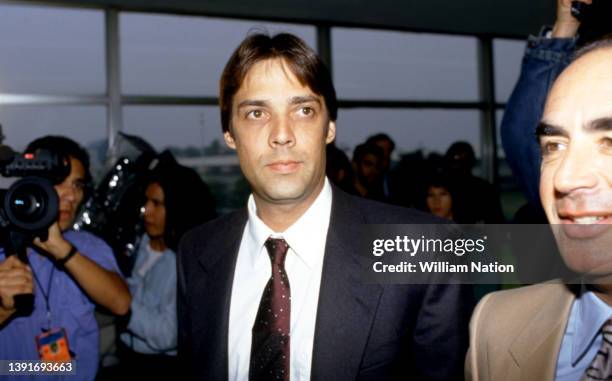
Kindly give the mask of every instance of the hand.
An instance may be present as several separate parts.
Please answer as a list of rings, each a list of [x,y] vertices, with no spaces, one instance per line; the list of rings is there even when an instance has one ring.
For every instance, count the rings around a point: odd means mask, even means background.
[[[553,28],[552,35],[553,38],[570,38],[575,36],[580,25],[580,23],[571,13],[571,6],[572,0],[557,0],[557,17]],[[577,0],[586,4],[591,4],[593,0]]]
[[[32,294],[34,289],[32,273],[31,269],[17,258],[18,257],[14,255],[9,257],[0,263],[0,310],[6,315],[10,315],[15,311],[14,296],[22,294]]]
[[[70,252],[71,248],[71,244],[63,238],[60,228],[57,222],[49,227],[48,232],[48,237],[46,241],[41,241],[38,237],[33,240],[34,244],[47,252],[53,256],[56,261],[64,257]]]

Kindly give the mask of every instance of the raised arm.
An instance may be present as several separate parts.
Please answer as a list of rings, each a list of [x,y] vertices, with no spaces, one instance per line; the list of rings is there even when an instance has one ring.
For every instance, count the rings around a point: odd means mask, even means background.
[[[528,199],[534,205],[540,206],[539,193],[540,152],[535,137],[535,129],[541,118],[547,94],[553,82],[562,70],[568,65],[575,48],[575,37],[580,23],[570,14],[571,0],[558,0],[557,19],[551,32],[544,30],[539,37],[529,36],[525,53],[523,58],[520,77],[508,101],[501,126],[501,138],[506,155],[506,159],[518,180]],[[586,4],[591,0],[584,0]]]
[[[128,312],[131,302],[131,298],[127,284],[119,274],[113,271],[105,269],[101,265],[89,258],[92,256],[87,253],[81,253],[77,248],[76,252],[67,259],[63,265],[90,298],[96,303],[104,307],[114,314],[122,315]],[[49,228],[49,238],[44,242],[37,238],[34,242],[34,244],[49,253],[55,261],[62,262],[71,252],[73,245],[64,238],[58,224],[56,223]]]

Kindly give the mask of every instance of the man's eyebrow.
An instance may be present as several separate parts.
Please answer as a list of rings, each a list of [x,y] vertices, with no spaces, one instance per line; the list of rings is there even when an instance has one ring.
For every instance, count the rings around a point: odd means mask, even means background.
[[[246,99],[248,100],[244,100],[238,104],[238,108],[240,108],[248,106],[253,106],[264,107],[268,105],[268,102],[264,100]]]
[[[315,96],[309,95],[305,96],[296,96],[291,98],[289,102],[291,105],[302,104],[302,103],[315,102],[319,105],[321,103],[319,98]]]
[[[612,131],[612,117],[602,117],[604,118],[600,118],[593,121],[588,125],[586,129],[590,131],[596,131],[603,132]]]
[[[542,121],[541,121],[537,127],[535,133],[537,140],[543,136],[557,136],[568,137],[569,135],[567,131],[563,128],[559,126],[555,125]]]

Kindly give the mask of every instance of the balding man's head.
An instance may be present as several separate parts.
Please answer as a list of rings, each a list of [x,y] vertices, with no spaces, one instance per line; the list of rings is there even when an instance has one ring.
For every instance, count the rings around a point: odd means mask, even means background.
[[[612,41],[604,41],[579,52],[576,59],[556,80],[548,96],[538,133],[542,154],[540,193],[544,209],[551,224],[556,225],[554,231],[565,261],[572,269],[583,272],[612,273],[612,256],[608,250],[612,245],[612,178]]]

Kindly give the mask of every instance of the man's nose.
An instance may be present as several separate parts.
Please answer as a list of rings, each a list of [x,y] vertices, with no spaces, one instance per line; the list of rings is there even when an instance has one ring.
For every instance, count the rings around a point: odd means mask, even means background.
[[[66,184],[63,184],[59,187],[58,192],[59,198],[62,200],[73,202],[76,198],[76,190],[75,188],[71,186]]]
[[[596,159],[588,146],[575,145],[568,147],[566,152],[561,159],[561,162],[554,175],[554,186],[556,191],[560,193],[565,194],[580,190],[587,190],[594,187],[597,183],[596,168]]]
[[[276,147],[283,146],[290,147],[295,144],[295,139],[294,128],[293,124],[289,118],[285,117],[281,117],[276,119],[273,123],[269,138],[269,142],[272,147]]]

